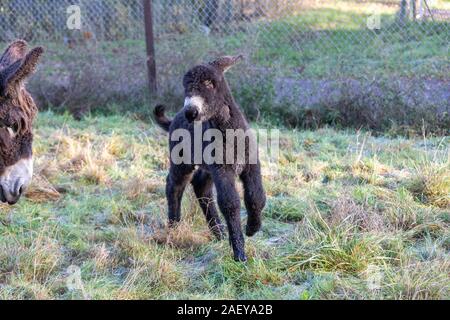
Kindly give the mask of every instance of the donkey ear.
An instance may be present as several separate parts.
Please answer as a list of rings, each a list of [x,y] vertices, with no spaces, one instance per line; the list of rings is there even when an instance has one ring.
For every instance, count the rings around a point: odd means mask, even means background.
[[[23,81],[35,71],[39,60],[44,51],[43,47],[37,47],[30,51],[22,60],[18,60],[4,69],[0,73],[0,77],[1,81],[0,86],[0,94],[4,95],[8,89],[10,87]]]
[[[223,56],[212,62],[209,64],[216,68],[223,73],[227,71],[234,65],[244,58],[243,55],[239,55],[235,56]]]
[[[18,60],[20,60],[24,58],[26,54],[28,45],[26,41],[22,40],[16,40],[8,46],[8,47],[0,58],[0,68],[5,68],[7,67]]]
[[[20,66],[8,79],[10,83],[23,81],[24,80],[33,73],[35,72],[39,59],[44,52],[44,49],[41,47],[36,47],[27,54],[23,60]]]

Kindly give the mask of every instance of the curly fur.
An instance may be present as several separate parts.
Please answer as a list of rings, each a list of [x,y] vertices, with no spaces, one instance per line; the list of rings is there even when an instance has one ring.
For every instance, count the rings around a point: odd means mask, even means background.
[[[247,260],[244,249],[244,237],[241,229],[240,212],[240,198],[235,185],[235,180],[238,176],[244,185],[244,200],[248,215],[246,230],[247,236],[252,236],[261,228],[261,213],[265,205],[266,198],[263,186],[259,161],[255,164],[250,164],[246,156],[247,162],[243,164],[207,164],[203,161],[198,167],[193,164],[174,164],[172,160],[169,174],[167,178],[166,193],[168,204],[169,225],[173,225],[180,221],[180,205],[182,196],[187,184],[191,182],[200,205],[211,230],[218,239],[222,239],[224,229],[214,203],[213,192],[213,186],[216,187],[218,205],[225,218],[228,229],[230,242],[233,249],[235,261],[243,261]],[[196,66],[187,72],[183,79],[186,101],[195,97],[202,102],[202,107],[196,116],[201,122],[203,132],[211,128],[219,129],[223,136],[223,141],[227,146],[225,131],[229,129],[241,129],[245,131],[249,129],[248,123],[232,95],[227,82],[224,77],[224,73],[233,65],[243,57],[235,57],[227,56],[218,59],[208,64]],[[157,123],[172,135],[173,131],[180,128],[188,130],[193,138],[193,124],[188,119],[192,114],[192,107],[188,104],[171,120],[165,116],[164,107],[160,105],[154,109],[154,115]],[[170,141],[170,152],[177,143]],[[204,141],[203,150],[210,143]],[[248,142],[246,142],[246,153],[248,156]],[[235,157],[237,150],[233,150]]]

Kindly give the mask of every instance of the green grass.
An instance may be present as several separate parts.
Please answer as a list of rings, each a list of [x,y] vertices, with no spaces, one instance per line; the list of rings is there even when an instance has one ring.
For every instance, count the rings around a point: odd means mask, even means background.
[[[296,16],[275,22],[266,27],[260,35],[261,41],[254,55],[256,62],[266,66],[281,66],[291,76],[298,76],[299,71],[302,77],[317,78],[333,78],[370,76],[375,77],[389,76],[394,77],[446,77],[450,66],[448,55],[449,46],[447,41],[450,25],[443,23],[426,23],[420,24],[410,23],[402,27],[395,26],[395,16],[387,14],[381,16],[382,25],[380,31],[374,32],[366,27],[367,14],[343,12],[337,9],[328,9],[309,10]]]
[[[15,207],[0,206],[0,299],[148,299],[214,299],[218,298],[237,299],[354,299],[359,298],[450,299],[449,231],[450,213],[448,175],[450,170],[448,137],[406,138],[373,137],[365,133],[327,129],[315,131],[282,130],[279,176],[263,178],[268,197],[262,232],[247,241],[248,264],[233,262],[231,249],[227,241],[217,242],[211,236],[191,189],[187,191],[182,207],[183,223],[175,230],[166,230],[165,178],[168,167],[168,153],[165,133],[151,125],[123,116],[90,117],[78,122],[67,116],[44,112],[39,115],[35,131],[35,178],[27,196]],[[74,270],[80,270],[81,284],[70,286]],[[244,210],[241,217],[245,224],[246,215]]]

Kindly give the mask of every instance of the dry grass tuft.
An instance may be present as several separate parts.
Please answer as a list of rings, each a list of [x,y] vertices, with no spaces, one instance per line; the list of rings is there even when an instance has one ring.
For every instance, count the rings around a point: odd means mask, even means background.
[[[164,187],[163,181],[154,179],[146,178],[143,176],[137,176],[130,179],[123,183],[123,188],[124,192],[129,200],[134,200],[143,194],[156,193],[160,187]]]
[[[300,270],[319,270],[327,272],[341,272],[355,275],[366,270],[371,265],[375,265],[385,259],[381,245],[381,239],[374,237],[366,236],[354,231],[358,228],[345,222],[334,226],[329,224],[326,220],[322,218],[319,212],[314,212],[312,215],[308,216],[300,223],[297,238],[292,242],[293,252],[285,257],[284,263],[288,271],[293,272]]]
[[[386,222],[384,221],[384,217],[377,212],[363,207],[363,206],[356,203],[349,197],[344,196],[333,202],[332,205],[331,214],[328,220],[330,226],[339,226],[344,224],[357,227],[360,230],[364,232],[382,232],[386,227]]]
[[[57,160],[48,156],[42,156],[37,159],[35,165],[35,175],[39,175],[47,179],[51,179],[59,175],[60,173],[60,167]]]
[[[419,199],[423,202],[441,208],[450,208],[450,167],[447,163],[446,165],[429,165],[416,170],[416,172],[413,178],[411,178],[407,186],[409,191],[411,192]]]
[[[398,268],[388,268],[385,273],[384,285],[383,289],[387,298],[399,300],[425,300],[448,299],[450,292],[450,284],[448,276],[450,272],[450,265],[448,261],[433,261],[421,262],[411,261],[404,263]]]
[[[418,226],[420,222],[420,217],[417,205],[414,202],[412,195],[404,188],[400,188],[395,192],[381,192],[378,196],[384,205],[383,214],[387,219],[388,222],[394,230],[410,230]]]
[[[83,168],[80,173],[80,176],[84,179],[89,183],[98,185],[103,184],[107,184],[110,180],[105,168],[94,161],[90,158],[88,158],[88,160],[86,164]]]
[[[95,269],[98,271],[103,271],[107,270],[110,266],[114,266],[116,264],[116,260],[114,256],[109,249],[107,249],[106,245],[107,244],[104,243],[100,244],[95,244],[91,250],[91,254],[94,262]]]
[[[133,263],[132,267],[128,273],[124,282],[119,291],[117,298],[120,299],[140,299],[159,298],[164,291],[170,290],[175,291],[183,288],[186,284],[180,273],[177,269],[175,264],[171,261],[162,257],[152,257],[148,256],[144,259]]]
[[[108,153],[117,158],[121,158],[126,155],[129,149],[129,145],[124,141],[122,137],[118,136],[114,136],[107,140],[106,149]]]
[[[160,244],[166,245],[172,247],[192,250],[200,247],[206,244],[212,240],[212,236],[209,230],[199,231],[194,231],[190,223],[186,221],[182,221],[174,228],[167,228],[157,230],[153,236],[153,240]]]
[[[282,285],[285,280],[281,273],[277,272],[277,270],[266,261],[260,258],[250,258],[246,265],[227,259],[227,261],[221,261],[221,272],[224,278],[230,282],[241,291],[245,291],[253,289],[257,287],[273,285],[273,286]]]
[[[368,183],[375,185],[380,185],[382,181],[383,176],[387,174],[391,169],[385,165],[384,165],[373,159],[368,160],[364,161],[361,160],[353,164],[351,168],[352,175],[359,180]]]
[[[89,137],[84,137],[79,140],[67,136],[63,136],[59,138],[61,145],[59,155],[59,161],[61,164],[60,168],[65,171],[76,174],[80,178],[91,184],[108,184],[110,181],[109,177],[107,173],[107,169],[115,165],[115,157],[108,152],[109,145],[104,143],[94,145],[93,146]]]
[[[62,259],[62,254],[61,249],[57,243],[49,238],[44,234],[40,234],[31,244],[19,244],[15,243],[14,245],[0,247],[0,274],[13,273],[19,275],[25,279],[31,281],[37,281],[43,284],[57,268]]]
[[[35,175],[31,185],[26,192],[26,197],[31,201],[37,203],[43,203],[47,202],[56,201],[60,199],[61,195],[56,189],[44,176],[40,175]]]

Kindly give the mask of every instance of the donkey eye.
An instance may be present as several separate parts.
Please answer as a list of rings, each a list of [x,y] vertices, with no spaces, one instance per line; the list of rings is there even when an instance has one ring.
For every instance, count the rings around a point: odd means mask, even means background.
[[[6,129],[10,135],[11,137],[15,137],[19,131],[20,130],[20,126],[19,123],[14,123],[13,125],[9,125],[4,122],[5,121],[0,120],[0,128]]]
[[[208,80],[204,81],[203,84],[209,89],[213,89],[214,87],[214,83],[213,85],[212,81]]]
[[[19,124],[17,122],[13,124],[11,128],[15,135],[16,134],[17,134],[20,128]]]

